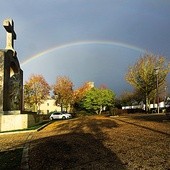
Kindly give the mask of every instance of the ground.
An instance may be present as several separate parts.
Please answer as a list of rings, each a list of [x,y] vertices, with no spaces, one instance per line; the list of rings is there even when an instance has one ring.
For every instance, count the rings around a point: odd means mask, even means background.
[[[25,142],[29,148],[28,152],[29,160],[28,158],[29,168],[34,170],[43,169],[94,169],[126,170],[166,170],[170,169],[170,122],[166,120],[166,116],[161,114],[142,115],[136,114],[138,115],[131,115],[115,117],[96,116],[82,117],[70,120],[58,121],[54,121],[39,132],[34,132],[18,134],[2,135],[0,136],[1,152],[14,148],[20,148],[25,147]]]

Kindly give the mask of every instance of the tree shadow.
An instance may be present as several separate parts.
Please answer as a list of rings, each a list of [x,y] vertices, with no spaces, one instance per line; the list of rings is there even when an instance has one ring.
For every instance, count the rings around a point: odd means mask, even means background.
[[[114,120],[107,118],[84,117],[76,119],[61,121],[56,121],[49,125],[54,127],[51,130],[48,126],[40,131],[33,134],[32,139],[28,137],[27,141],[23,141],[18,145],[11,147],[11,149],[18,148],[22,149],[25,142],[28,144],[29,148],[28,152],[29,154],[29,170],[37,170],[41,169],[45,170],[62,169],[92,169],[125,170],[125,164],[123,164],[116,154],[104,145],[104,142],[106,142],[108,137],[105,132],[105,131],[114,129],[118,127]],[[55,126],[51,125],[54,123]]]
[[[76,120],[66,121],[61,124],[57,125],[55,130],[59,131],[63,131],[67,129],[72,133],[91,133],[96,137],[100,137],[104,138],[105,137],[107,138],[104,132],[103,133],[103,129],[108,130],[116,128],[119,126],[113,119],[106,118],[102,117],[103,118],[90,116],[88,117],[83,117]]]
[[[104,128],[106,130],[118,127],[114,120],[108,119],[98,119],[91,117],[89,118],[80,118],[78,119],[65,121],[60,124],[56,125],[56,129],[52,129],[57,132],[51,136],[35,140],[30,143],[30,169],[75,169],[97,169],[126,170],[125,166],[117,156],[116,154],[109,149],[104,146],[103,141],[108,139],[102,129]],[[61,131],[61,132],[69,129],[69,133],[57,135],[57,133]]]
[[[33,141],[31,142],[31,146],[29,154],[30,156],[30,169],[37,169],[35,170],[42,169],[102,169],[123,170],[126,168],[125,167],[115,153],[105,147],[100,140],[96,139],[92,134],[86,133],[69,133],[71,134],[58,135],[47,137]]]
[[[134,119],[147,121],[160,122],[164,122],[164,120],[168,120],[167,119],[166,115],[162,114],[143,114],[139,115],[131,115],[131,118]]]
[[[125,123],[133,125],[137,127],[138,127],[148,130],[164,135],[168,136],[169,138],[170,134],[168,130],[168,132],[166,131],[159,130],[146,126],[148,125],[143,125],[139,123],[141,122],[132,122],[128,120],[122,120],[124,119],[115,118],[118,120]],[[147,115],[141,116],[137,115],[139,116],[135,115],[137,116],[131,116],[130,119],[139,120],[148,121],[159,122],[160,124],[160,120],[164,118],[163,116],[165,115]]]
[[[4,151],[0,152],[0,169],[3,170],[11,169],[15,170],[19,169],[18,170],[20,169],[21,160],[22,156],[22,153],[23,149],[21,148],[16,148],[12,150]]]

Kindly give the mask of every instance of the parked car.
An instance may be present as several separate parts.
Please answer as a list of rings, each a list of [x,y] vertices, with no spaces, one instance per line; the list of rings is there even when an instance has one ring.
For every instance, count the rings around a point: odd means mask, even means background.
[[[51,121],[52,120],[57,119],[68,119],[72,118],[72,115],[68,113],[62,112],[53,112],[50,116]]]

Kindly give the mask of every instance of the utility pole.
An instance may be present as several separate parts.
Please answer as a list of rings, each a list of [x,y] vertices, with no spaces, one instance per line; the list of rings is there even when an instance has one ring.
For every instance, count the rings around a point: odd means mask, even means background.
[[[155,68],[156,80],[156,84],[157,98],[157,112],[159,115],[160,110],[159,112],[159,69],[161,68],[157,67]]]

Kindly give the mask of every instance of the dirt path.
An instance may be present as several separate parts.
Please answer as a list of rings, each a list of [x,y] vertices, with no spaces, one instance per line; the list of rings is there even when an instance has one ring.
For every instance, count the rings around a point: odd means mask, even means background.
[[[160,116],[155,120],[147,120],[147,117],[143,117],[139,116],[108,118],[100,116],[91,116],[71,120],[61,121],[56,121],[51,124],[42,130],[33,134],[30,145],[29,154],[29,163],[30,169],[82,169],[101,169],[122,170],[127,169],[131,170],[135,169],[162,170],[167,170],[170,166],[170,123],[159,121]]]

